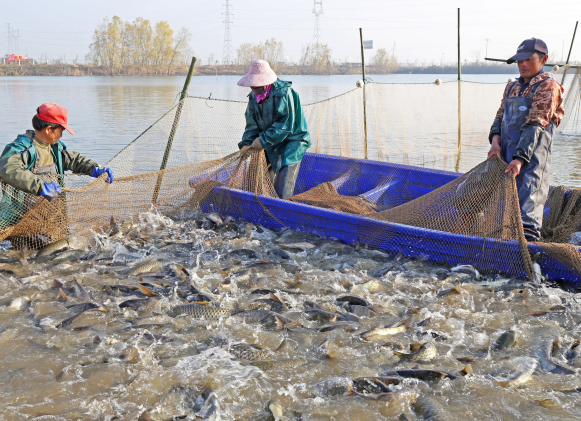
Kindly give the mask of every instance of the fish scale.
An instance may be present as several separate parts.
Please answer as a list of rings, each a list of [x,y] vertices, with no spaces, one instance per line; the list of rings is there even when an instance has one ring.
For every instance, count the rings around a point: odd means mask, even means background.
[[[231,315],[231,311],[226,309],[215,307],[213,307],[192,303],[177,306],[168,311],[168,315],[175,317],[180,315],[184,315],[193,316],[194,318],[207,319],[217,319],[221,317],[227,317]]]

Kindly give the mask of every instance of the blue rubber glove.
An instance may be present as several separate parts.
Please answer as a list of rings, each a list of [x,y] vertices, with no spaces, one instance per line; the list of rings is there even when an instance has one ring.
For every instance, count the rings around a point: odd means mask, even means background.
[[[58,195],[62,193],[62,190],[59,184],[55,183],[44,183],[43,188],[41,191],[40,195],[44,197],[49,201],[51,201],[55,200],[58,196]]]
[[[93,170],[91,177],[97,178],[102,175],[102,174],[107,173],[108,177],[108,183],[112,183],[114,179],[113,172],[110,168],[105,167],[103,168],[99,167],[95,167]]]

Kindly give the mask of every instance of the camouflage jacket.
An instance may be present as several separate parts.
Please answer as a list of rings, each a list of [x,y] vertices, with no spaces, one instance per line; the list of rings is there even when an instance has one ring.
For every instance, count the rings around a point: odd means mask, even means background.
[[[557,82],[552,80],[541,84],[537,89],[534,96],[532,105],[528,116],[526,117],[525,124],[539,125],[546,128],[551,121],[558,127],[564,116],[563,98],[564,88]],[[505,88],[500,107],[497,112],[495,118],[502,120],[504,113],[506,98],[515,97],[519,96],[522,84],[517,82],[509,93],[508,91],[513,84],[511,81]],[[543,80],[552,77],[547,73],[541,73],[533,78],[521,96],[529,97],[534,86]]]

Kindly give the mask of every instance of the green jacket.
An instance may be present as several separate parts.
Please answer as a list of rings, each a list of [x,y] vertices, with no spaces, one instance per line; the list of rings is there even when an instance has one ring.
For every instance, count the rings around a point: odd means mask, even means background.
[[[43,181],[36,175],[32,172],[37,156],[36,148],[33,143],[34,131],[27,131],[26,135],[18,135],[17,139],[6,146],[0,157],[0,180],[7,184],[27,193],[39,196],[43,187]],[[77,174],[91,175],[93,170],[98,164],[76,152],[68,151],[65,145],[60,140],[56,144],[52,145],[52,153],[54,160],[57,173],[62,175],[66,171],[71,171]]]
[[[40,177],[32,172],[37,156],[36,148],[33,143],[34,131],[27,131],[26,135],[18,135],[17,139],[6,146],[0,157],[0,181],[2,181],[2,198],[0,202],[0,229],[17,224],[20,220],[23,214],[27,211],[25,203],[25,193],[30,193],[39,197],[44,184]],[[51,150],[54,160],[57,173],[62,174],[68,170],[78,174],[92,175],[92,171],[99,164],[75,152],[69,152],[64,144],[60,141],[53,145]]]
[[[301,161],[304,154],[311,144],[306,121],[300,102],[299,96],[291,87],[292,83],[277,79],[272,88],[269,97],[263,101],[261,110],[252,91],[249,95],[249,102],[245,113],[246,127],[241,141],[238,145],[240,148],[251,144],[259,136],[273,170],[276,174],[284,166]]]

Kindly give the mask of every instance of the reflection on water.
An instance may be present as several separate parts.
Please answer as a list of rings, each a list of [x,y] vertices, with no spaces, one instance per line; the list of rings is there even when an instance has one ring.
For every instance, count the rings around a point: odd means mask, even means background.
[[[64,140],[69,149],[79,151],[102,164],[106,162],[172,107],[183,85],[184,77],[0,77],[0,113],[4,129],[1,144],[5,145],[31,126],[30,120],[36,107],[44,102],[56,102],[68,107],[71,125],[77,133],[75,137],[65,134]],[[293,86],[299,93],[303,104],[322,100],[355,89],[355,82],[361,77],[357,75],[343,76],[280,76],[293,82]],[[576,166],[581,154],[578,136],[563,136],[558,134],[555,139],[553,150],[552,184],[563,184],[571,186],[581,186],[581,173]],[[236,86],[239,76],[197,76],[192,79],[189,94],[195,96],[245,101],[249,90]],[[409,83],[429,83],[440,77],[444,82],[454,80],[456,75],[371,75],[371,79],[376,82]],[[479,144],[463,150],[460,170],[465,171],[484,159],[488,147],[484,137]],[[465,75],[464,80],[477,82],[504,83],[514,74],[500,75]],[[471,129],[485,134],[495,114],[493,109],[489,115],[469,117],[479,125]],[[426,145],[427,150],[434,151],[424,164],[429,167],[432,160],[444,160],[448,158],[437,157],[440,140],[434,139],[433,145]],[[467,97],[463,98],[463,115],[470,115],[471,109],[478,109],[476,102],[472,108]],[[448,102],[454,102],[456,98],[449,98]]]

